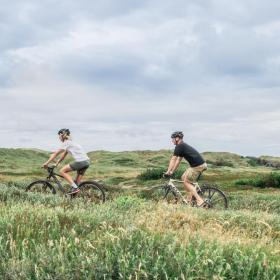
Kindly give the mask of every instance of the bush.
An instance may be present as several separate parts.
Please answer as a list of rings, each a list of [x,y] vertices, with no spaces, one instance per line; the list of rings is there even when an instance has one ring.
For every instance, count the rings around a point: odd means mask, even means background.
[[[153,169],[148,169],[141,173],[137,178],[141,180],[157,180],[161,178],[162,178],[163,173],[167,170],[163,168],[151,168]]]
[[[249,158],[248,164],[253,167],[260,166],[262,165],[258,159],[255,159],[251,158],[250,160]]]
[[[231,162],[226,160],[220,159],[214,161],[208,160],[207,159],[207,163],[217,167],[234,167],[234,164]]]
[[[156,180],[161,179],[164,172],[166,172],[166,169],[164,168],[150,168],[152,169],[148,169],[141,173],[137,178],[141,180]],[[184,168],[180,168],[175,172],[174,177],[176,179],[181,179],[181,177],[185,171],[185,169]]]
[[[249,179],[241,179],[234,181],[235,185],[239,185],[246,186],[246,185],[251,186],[262,188],[265,188],[265,182],[264,178],[253,178]]]
[[[273,172],[268,175],[260,177],[245,179],[240,179],[235,181],[235,185],[248,185],[261,188],[271,187],[280,188],[280,173],[278,172]]]
[[[276,172],[273,172],[268,176],[267,181],[267,185],[271,187],[275,187],[280,188],[280,173]]]

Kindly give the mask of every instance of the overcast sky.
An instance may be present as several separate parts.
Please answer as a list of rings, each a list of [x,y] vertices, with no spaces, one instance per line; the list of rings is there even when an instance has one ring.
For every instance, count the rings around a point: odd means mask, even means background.
[[[280,97],[279,93],[280,51],[280,2],[273,0],[260,1],[254,0],[192,0],[105,0],[101,1],[91,0],[44,0],[6,1],[0,0],[0,147],[29,147],[53,150],[58,146],[57,131],[64,126],[71,129],[74,138],[88,151],[101,149],[115,151],[171,148],[170,135],[173,130],[185,131],[185,141],[202,151],[227,151],[247,155],[280,155]]]

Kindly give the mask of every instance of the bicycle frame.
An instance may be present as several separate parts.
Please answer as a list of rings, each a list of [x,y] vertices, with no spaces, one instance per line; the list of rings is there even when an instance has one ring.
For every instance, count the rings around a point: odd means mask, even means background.
[[[54,167],[48,167],[47,170],[49,174],[50,175],[48,175],[46,180],[50,183],[52,183],[51,179],[53,179],[55,184],[57,185],[59,190],[63,193],[65,193],[66,192],[59,180],[58,180],[56,176],[63,178],[63,176],[54,172]]]
[[[174,183],[176,182],[177,183],[183,184],[184,182],[179,180],[173,179],[170,178],[167,184],[167,186],[171,189],[172,189],[173,192],[175,192],[175,194],[179,196],[185,204],[189,204],[189,203],[184,197],[182,194],[175,185]],[[196,183],[192,183],[193,185],[196,189],[196,190],[200,190],[200,186],[199,186],[198,182],[194,182]],[[166,195],[168,194],[169,190],[167,190]]]

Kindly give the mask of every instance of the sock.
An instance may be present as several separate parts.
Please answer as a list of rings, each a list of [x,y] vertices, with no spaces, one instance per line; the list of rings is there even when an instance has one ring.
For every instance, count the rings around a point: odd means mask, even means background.
[[[71,186],[74,188],[78,188],[78,187],[74,181],[73,184]]]

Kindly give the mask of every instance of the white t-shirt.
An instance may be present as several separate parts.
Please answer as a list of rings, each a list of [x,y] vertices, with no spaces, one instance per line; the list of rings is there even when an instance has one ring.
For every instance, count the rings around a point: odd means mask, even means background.
[[[70,140],[65,140],[67,141],[64,141],[61,147],[61,149],[65,150],[71,154],[75,160],[75,161],[79,162],[89,160],[89,158],[83,149],[80,145]]]

